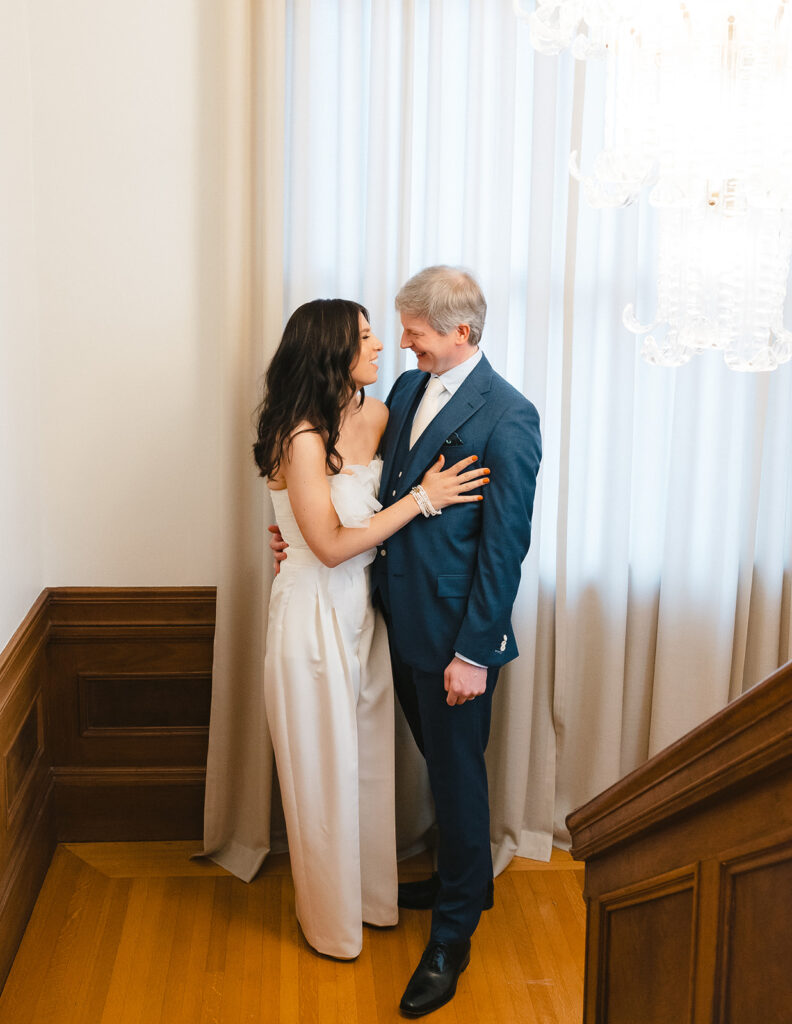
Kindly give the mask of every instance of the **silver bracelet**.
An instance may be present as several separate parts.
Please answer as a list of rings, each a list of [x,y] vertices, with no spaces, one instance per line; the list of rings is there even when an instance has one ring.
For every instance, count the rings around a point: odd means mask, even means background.
[[[414,498],[423,516],[427,518],[431,516],[441,515],[442,511],[434,508],[429,498],[424,489],[420,484],[411,489],[410,493]]]
[[[429,511],[432,516],[442,515],[442,510],[436,509],[434,508],[428,495],[422,487],[418,485],[422,493]]]
[[[415,500],[421,513],[425,517],[429,517],[430,514],[425,502],[425,492],[417,486],[411,489],[410,493]]]

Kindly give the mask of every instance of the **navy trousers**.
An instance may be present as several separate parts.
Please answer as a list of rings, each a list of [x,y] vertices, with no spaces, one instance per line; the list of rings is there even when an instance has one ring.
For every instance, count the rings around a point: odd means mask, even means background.
[[[396,693],[416,742],[426,760],[438,827],[438,869],[440,892],[433,912],[430,941],[462,942],[472,935],[478,923],[493,872],[491,856],[488,784],[484,755],[489,736],[492,698],[498,674],[498,668],[489,668],[485,693],[460,705],[447,705],[442,674],[426,673],[406,665],[391,648]]]

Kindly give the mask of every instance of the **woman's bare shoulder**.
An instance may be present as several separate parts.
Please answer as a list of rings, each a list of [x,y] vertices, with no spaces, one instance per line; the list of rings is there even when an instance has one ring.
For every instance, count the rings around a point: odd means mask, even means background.
[[[364,409],[367,409],[373,422],[377,423],[384,430],[388,420],[389,410],[385,403],[378,399],[366,396],[364,405]]]
[[[296,459],[301,461],[307,458],[313,461],[320,459],[323,463],[326,456],[324,439],[320,431],[307,420],[296,425],[290,434],[287,449],[284,453],[284,465],[292,465]]]
[[[304,421],[295,426],[289,434],[281,459],[279,468],[275,477],[268,478],[267,485],[270,490],[283,490],[287,488],[287,478],[289,472],[295,464],[299,464],[303,468],[324,462],[325,455],[323,442],[320,434],[310,422]]]
[[[311,445],[315,444],[317,440],[322,443],[320,432],[313,424],[306,420],[298,423],[292,430],[289,435],[289,441],[292,445],[301,438],[300,444],[306,441]]]

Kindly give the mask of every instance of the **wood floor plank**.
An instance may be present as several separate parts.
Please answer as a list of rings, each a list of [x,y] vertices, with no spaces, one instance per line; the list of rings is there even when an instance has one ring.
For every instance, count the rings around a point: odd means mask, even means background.
[[[207,862],[189,862],[189,855],[198,844],[170,843],[69,844],[58,848],[0,1003],[0,1024],[344,1024],[398,1024],[398,1002],[427,942],[431,913],[405,910],[394,929],[365,928],[363,951],[354,963],[316,955],[301,934],[294,913],[294,892],[287,861],[274,862],[248,886]],[[580,1024],[585,917],[580,870],[566,853],[545,866],[522,861],[496,879],[496,907],[485,913],[472,942],[471,964],[461,977],[455,999],[432,1015],[432,1024]],[[423,854],[407,866],[407,877],[423,877],[431,865]]]
[[[358,963],[335,963],[334,968],[333,984],[335,991],[336,1012],[338,1024],[355,1024],[358,1020],[357,993],[354,979]]]
[[[234,913],[239,913],[241,924],[241,946],[238,956],[237,977],[239,982],[234,986],[238,992],[238,1007],[236,1018],[242,1024],[261,1024],[262,953],[264,940],[264,895],[266,887],[259,884],[244,886],[245,904]],[[225,1019],[228,1012],[226,1003],[224,1002],[223,1014]]]
[[[234,878],[231,890],[230,912],[227,930],[223,992],[219,1020],[239,1022],[242,1012],[242,987],[240,982],[243,977],[245,958],[245,935],[248,924],[247,916],[248,912],[249,886]]]
[[[554,847],[549,861],[540,861],[528,858],[514,857],[507,868],[508,872],[521,871],[549,871],[553,872],[563,870],[583,872],[585,868],[584,862],[574,860],[569,852]]]
[[[67,963],[64,978],[60,988],[59,1010],[65,1024],[80,1024],[85,1015],[85,1009],[91,991],[93,968],[100,951],[112,903],[116,900],[112,880],[91,870],[90,884],[85,892],[80,909],[71,961]],[[74,962],[81,963],[87,969],[74,971]]]
[[[557,958],[560,982],[559,987],[565,994],[569,1008],[569,1012],[573,1012],[576,1006],[582,1006],[582,969],[579,974],[574,969],[580,952],[576,943],[570,942],[569,936],[579,930],[580,924],[585,929],[585,920],[577,921],[571,911],[569,895],[564,886],[564,875],[534,875],[531,882],[542,889],[545,899],[544,904],[549,915],[548,933]],[[579,961],[582,967],[582,956]]]
[[[280,1015],[280,1024],[300,1024],[299,961],[299,928],[296,918],[293,885],[290,880],[283,884],[280,914],[279,983]]]
[[[364,935],[363,948],[352,975],[354,987],[354,1000],[356,1016],[352,1020],[356,1021],[369,1020],[373,1022],[379,1022],[372,961],[372,946],[376,944],[368,939],[368,934],[372,929],[364,927]],[[379,934],[385,934],[383,929]]]
[[[168,971],[174,944],[181,944],[182,938],[176,931],[176,925],[180,903],[180,895],[182,880],[178,878],[163,879],[159,890],[160,902],[158,913],[150,919],[154,930],[147,942],[150,952],[146,973],[143,979],[144,996],[139,1017],[140,1024],[147,1024],[158,1017],[165,997]]]
[[[82,863],[66,851],[59,847],[55,853],[6,984],[0,997],[0,1024],[30,1024],[35,1008],[35,1001],[31,997],[31,992],[36,992],[41,977],[42,959],[46,950],[51,947],[53,936],[58,934],[67,915],[77,879],[84,869]]]
[[[265,879],[258,878],[253,884],[262,892],[262,932],[260,970],[261,987],[260,998],[260,1015],[249,1024],[278,1024],[283,1018],[281,1011],[282,988],[281,983],[282,960],[281,913],[284,889],[291,888],[291,878],[274,877]]]
[[[562,934],[562,926],[559,916],[553,886],[547,880],[554,876],[541,872],[526,876],[530,885],[534,918],[534,926],[542,937],[539,946],[544,976],[553,980],[551,991],[555,1015],[564,1020],[573,1018],[582,1005],[578,1006],[565,975],[575,967]],[[527,886],[519,887],[521,894]]]
[[[130,883],[127,879],[112,880],[105,901],[105,908],[97,927],[97,939],[95,948],[91,953],[89,981],[77,1016],[74,1017],[74,1024],[94,1024],[101,1020],[107,998],[113,969],[127,912]]]
[[[384,949],[380,943],[371,943],[371,962],[372,978],[375,989],[376,1006],[379,1021],[390,1021],[398,1019],[395,1013],[405,988],[418,963],[428,938],[430,915],[429,911],[399,910],[399,924],[391,933],[391,940]]]
[[[152,1004],[149,999],[150,988],[157,985],[157,978],[162,968],[166,971],[169,954],[169,943],[172,937],[172,920],[176,910],[172,902],[173,880],[161,878],[134,879],[132,889],[145,886],[145,898],[138,943],[131,956],[132,967],[126,992],[123,1013],[118,1024],[146,1024],[148,1014],[152,1013]]]
[[[509,882],[513,892],[515,911],[510,917],[510,926],[514,929],[521,953],[521,963],[526,997],[537,1020],[543,1023],[566,1019],[559,1015],[558,1002],[554,990],[559,981],[554,973],[554,965],[548,962],[547,948],[548,942],[545,923],[541,915],[539,901],[532,885],[532,875],[510,875]],[[521,914],[515,913],[518,906]]]
[[[203,997],[200,1014],[194,1024],[220,1024],[227,955],[228,931],[231,914],[234,878],[229,877],[215,879],[215,893],[203,983]]]
[[[204,990],[208,982],[206,967],[210,943],[215,899],[215,887],[219,879],[203,880],[196,880],[194,886],[194,906],[193,925],[188,937],[189,948],[186,956],[185,983],[183,987],[183,999],[180,1017],[175,1018],[186,1024],[195,1024],[200,1019],[204,998]],[[163,1017],[162,1024],[167,1024],[167,1020]]]
[[[74,882],[67,912],[62,921],[37,989],[38,994],[32,1020],[43,1020],[54,1019],[58,1014],[68,1020],[72,1013],[77,994],[73,989],[80,984],[82,974],[74,971],[74,963],[84,963],[84,946],[86,938],[86,917],[90,928],[93,909],[92,902],[100,900],[108,881],[83,863]]]
[[[475,934],[477,959],[481,958],[481,968],[487,979],[493,1009],[501,1004],[500,1016],[495,1015],[495,1020],[508,1020],[516,1024],[537,1024],[531,1001],[527,996],[523,982],[521,955],[510,926],[510,917],[514,910],[515,901],[501,879],[496,884],[496,895],[494,907],[482,915],[482,919]]]
[[[504,972],[506,982],[513,994],[513,1001],[527,1022],[543,1022],[555,1020],[555,1003],[552,990],[556,979],[546,976],[537,947],[537,938],[532,919],[523,915],[519,889],[530,886],[529,876],[506,874],[501,885],[501,902],[504,907],[508,924],[508,936],[517,960],[510,962],[510,969]]]
[[[299,1018],[300,1024],[321,1024],[318,1009],[320,972],[324,969],[324,961],[316,955],[300,932],[297,939],[298,951],[298,961],[296,986],[298,990]],[[293,978],[292,984],[296,983]]]
[[[139,989],[139,977],[146,951],[145,943],[147,936],[146,920],[150,896],[149,879],[131,881],[129,888],[127,910],[110,981],[101,1024],[137,1024],[138,1001],[134,995]]]
[[[177,941],[172,942],[167,962],[163,999],[159,1011],[152,1016],[152,1022],[159,1024],[179,1024],[183,1020],[182,1009],[188,978],[188,969],[191,946],[195,924],[200,883],[194,879],[181,879],[178,894],[178,903],[174,917],[174,930]]]

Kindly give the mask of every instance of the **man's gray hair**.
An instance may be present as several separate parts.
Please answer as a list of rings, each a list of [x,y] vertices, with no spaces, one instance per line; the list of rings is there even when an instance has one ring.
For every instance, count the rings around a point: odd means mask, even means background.
[[[469,343],[474,346],[479,344],[485,321],[487,306],[482,291],[472,274],[463,268],[440,265],[426,268],[409,279],[396,295],[395,304],[397,311],[425,320],[431,328],[441,334],[448,334],[461,324],[466,324],[470,327]]]

